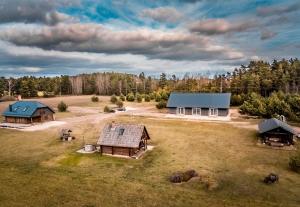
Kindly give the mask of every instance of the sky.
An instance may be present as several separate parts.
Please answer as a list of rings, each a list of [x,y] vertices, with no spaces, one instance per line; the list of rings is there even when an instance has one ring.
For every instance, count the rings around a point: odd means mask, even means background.
[[[230,71],[242,64],[247,64],[251,60],[259,60],[270,61],[283,58],[299,58],[300,44],[300,0],[147,0],[17,0],[0,0],[0,76],[21,76],[25,75],[44,76],[69,75],[98,72],[111,71],[137,74],[143,72],[147,75],[155,75],[165,72],[169,74],[209,74]]]

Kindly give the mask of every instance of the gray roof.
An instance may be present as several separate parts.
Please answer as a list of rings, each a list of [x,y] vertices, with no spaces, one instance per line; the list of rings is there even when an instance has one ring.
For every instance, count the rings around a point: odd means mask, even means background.
[[[109,146],[128,147],[133,148],[137,148],[138,149],[144,130],[149,140],[150,138],[146,129],[144,125],[134,124],[129,124],[115,123],[113,124],[106,124],[103,129],[100,137],[97,143],[99,145]],[[123,130],[123,134],[120,133],[121,130]]]
[[[230,101],[231,93],[177,93],[173,92],[170,96],[167,105],[167,107],[171,108],[176,107],[191,107],[210,108],[229,108],[230,104]]]
[[[274,118],[269,119],[265,120],[258,125],[259,131],[261,134],[272,130],[277,128],[281,128],[288,132],[293,133],[291,134],[296,134],[296,132],[291,126],[286,123]]]

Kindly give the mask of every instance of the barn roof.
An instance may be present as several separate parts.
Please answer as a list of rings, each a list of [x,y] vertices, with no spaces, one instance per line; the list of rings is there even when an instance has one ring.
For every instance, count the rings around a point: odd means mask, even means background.
[[[296,134],[295,130],[289,125],[286,123],[279,120],[275,118],[273,118],[265,120],[258,125],[259,131],[261,134],[272,130],[277,128],[281,128],[288,132],[293,133],[291,134]]]
[[[170,96],[167,105],[167,107],[171,108],[176,107],[191,107],[210,108],[229,108],[230,104],[230,101],[231,93],[177,93],[173,92]]]
[[[28,118],[32,117],[37,109],[42,108],[48,108],[54,113],[55,113],[54,110],[47,106],[37,101],[17,101],[9,106],[3,113],[3,116],[18,117],[23,117]]]
[[[144,130],[149,140],[150,138],[146,129],[144,125],[134,124],[130,124],[114,123],[112,124],[106,124],[103,129],[100,137],[97,143],[98,145],[111,146],[126,147],[135,148],[139,147],[139,146]]]

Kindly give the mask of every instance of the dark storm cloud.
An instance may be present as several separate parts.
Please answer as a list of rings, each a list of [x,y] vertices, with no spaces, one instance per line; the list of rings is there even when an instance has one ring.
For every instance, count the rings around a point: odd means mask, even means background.
[[[294,12],[300,10],[300,3],[294,3],[296,4],[286,5],[274,6],[266,7],[262,7],[257,9],[257,14],[260,16],[266,16],[281,15],[287,13]]]
[[[54,25],[60,22],[63,22],[72,19],[70,16],[61,13],[57,11],[58,7],[67,5],[78,4],[78,1],[66,0],[51,0],[53,1],[45,0],[29,0],[25,1],[21,0],[7,0],[0,2],[0,23],[10,23],[14,22],[33,23],[42,23],[50,25]]]
[[[113,54],[127,54],[125,53],[144,55],[150,58],[156,58],[176,60],[180,59],[183,60],[209,60],[217,58],[222,59],[238,59],[244,56],[243,54],[228,47],[218,45],[212,41],[207,37],[202,37],[188,33],[178,32],[166,32],[154,30],[144,29],[128,31],[115,31],[96,24],[58,24],[60,25],[50,27],[46,26],[42,27],[24,28],[17,27],[0,29],[0,39],[22,46],[39,47],[47,50],[70,51],[91,52]]]
[[[261,33],[261,40],[265,40],[270,39],[276,36],[278,34],[272,31],[267,30],[263,30]]]
[[[200,33],[208,35],[224,34],[232,32],[241,32],[257,26],[257,24],[255,21],[251,21],[247,20],[247,21],[234,22],[232,23],[224,19],[208,19],[206,20],[202,20],[194,22],[189,26],[189,28],[191,32]]]

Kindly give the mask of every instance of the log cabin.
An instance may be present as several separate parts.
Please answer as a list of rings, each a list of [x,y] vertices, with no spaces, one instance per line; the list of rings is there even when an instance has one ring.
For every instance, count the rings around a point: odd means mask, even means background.
[[[150,138],[146,128],[144,125],[136,124],[131,124],[115,123],[113,122],[109,124],[106,124],[103,129],[100,137],[97,143],[98,146],[100,146],[100,154],[120,155],[124,156],[133,157],[141,151],[145,151],[147,148],[147,142]]]
[[[272,146],[281,146],[294,144],[294,139],[297,134],[295,130],[289,125],[286,123],[275,118],[273,118],[265,120],[258,125],[259,131],[259,133],[261,136],[263,143],[265,143]]]
[[[230,101],[231,93],[184,93],[172,92],[168,100],[167,107],[170,114],[193,116],[212,116],[214,117],[221,116],[225,117],[229,115]]]
[[[54,116],[54,110],[48,106],[36,101],[18,101],[14,103],[9,105],[7,109],[3,112],[4,120],[4,122],[8,123],[12,123],[29,124],[39,122],[52,121],[55,119]]]

